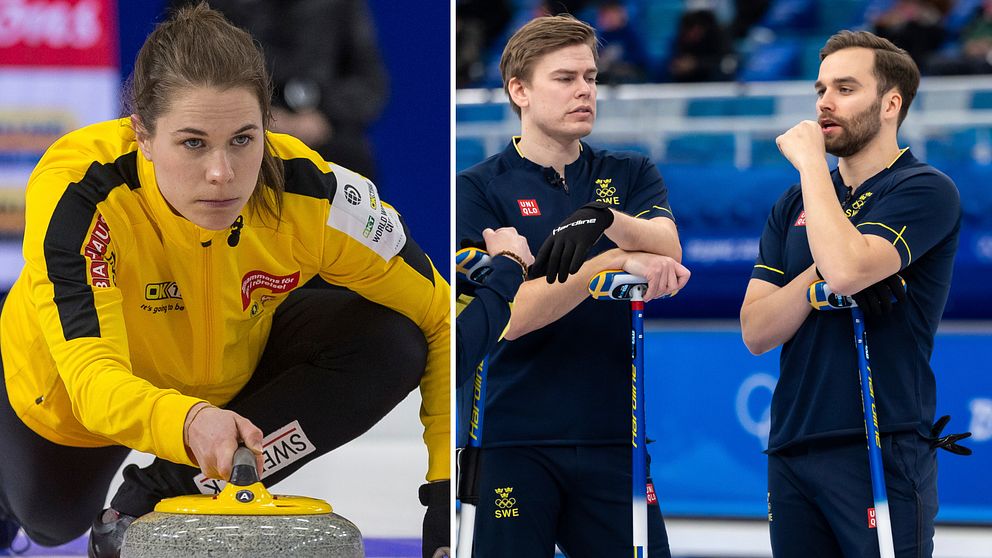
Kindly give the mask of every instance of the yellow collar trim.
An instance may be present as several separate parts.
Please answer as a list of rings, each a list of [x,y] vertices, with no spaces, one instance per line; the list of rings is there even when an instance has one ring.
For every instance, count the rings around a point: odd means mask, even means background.
[[[899,159],[909,148],[910,147],[905,147],[907,148],[902,148],[897,155],[886,167],[887,168],[891,168],[891,166],[895,164]]]

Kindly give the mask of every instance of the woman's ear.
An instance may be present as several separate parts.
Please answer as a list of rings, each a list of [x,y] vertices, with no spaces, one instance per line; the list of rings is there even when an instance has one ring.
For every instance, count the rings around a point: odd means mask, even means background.
[[[140,116],[136,114],[132,114],[130,117],[132,126],[135,132],[136,139],[140,150],[145,158],[150,161],[152,160],[150,146],[150,140],[148,132],[143,123]]]

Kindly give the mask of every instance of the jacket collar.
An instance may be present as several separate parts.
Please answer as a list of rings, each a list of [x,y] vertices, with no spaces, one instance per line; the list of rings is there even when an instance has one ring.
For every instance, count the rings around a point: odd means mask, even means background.
[[[138,177],[148,203],[153,221],[162,230],[163,234],[169,241],[181,244],[195,242],[203,246],[208,246],[215,242],[226,242],[226,237],[229,233],[229,229],[215,231],[202,228],[175,212],[161,194],[155,175],[153,162],[145,158],[142,152],[138,148],[137,153],[137,165]]]

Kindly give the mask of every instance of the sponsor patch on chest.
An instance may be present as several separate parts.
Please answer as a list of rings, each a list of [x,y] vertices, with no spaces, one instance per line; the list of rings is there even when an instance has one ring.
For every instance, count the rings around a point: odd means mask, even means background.
[[[541,213],[538,205],[536,199],[518,199],[517,202],[522,216],[540,216]]]
[[[300,271],[287,275],[277,275],[271,274],[258,270],[254,270],[245,274],[241,283],[241,292],[242,296],[243,310],[247,310],[251,304],[251,297],[253,292],[260,288],[264,288],[275,294],[280,294],[288,292],[295,288],[299,285],[300,275]]]

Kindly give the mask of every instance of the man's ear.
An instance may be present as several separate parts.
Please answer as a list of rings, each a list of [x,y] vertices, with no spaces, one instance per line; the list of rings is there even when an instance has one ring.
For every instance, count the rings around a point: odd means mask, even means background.
[[[142,121],[140,116],[136,114],[132,114],[130,118],[132,126],[135,132],[136,139],[140,150],[145,158],[150,161],[152,160],[150,149],[150,141],[149,134]]]
[[[518,107],[522,108],[529,105],[529,92],[527,91],[526,84],[519,77],[514,77],[509,80],[507,87],[508,92],[511,99]]]
[[[903,99],[902,95],[897,88],[892,88],[882,96],[882,106],[883,116],[898,121],[899,116],[903,103]]]

